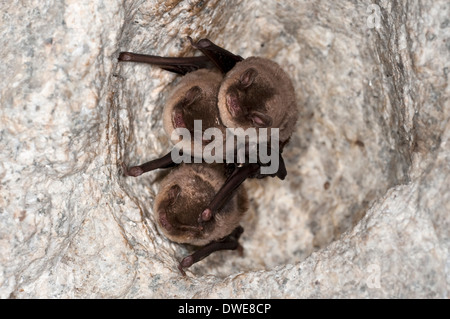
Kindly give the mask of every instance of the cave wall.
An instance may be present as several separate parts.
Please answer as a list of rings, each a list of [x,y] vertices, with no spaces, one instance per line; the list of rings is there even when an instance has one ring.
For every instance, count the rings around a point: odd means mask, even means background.
[[[448,298],[450,261],[449,254],[450,116],[448,79],[450,43],[449,3],[445,1],[302,1],[99,1],[83,4],[76,1],[29,1],[28,6],[1,3],[0,73],[5,76],[0,86],[0,297],[100,298],[245,297],[415,297]],[[116,63],[120,50],[170,56],[196,54],[185,37],[207,38],[241,56],[262,56],[275,60],[289,72],[296,90],[300,115],[298,127],[284,153],[288,170],[287,180],[268,179],[246,181],[251,206],[243,221],[244,258],[233,252],[220,252],[191,267],[183,279],[176,268],[177,261],[188,253],[188,248],[168,241],[157,229],[151,208],[164,172],[153,172],[137,179],[121,177],[120,163],[137,164],[163,154],[171,145],[161,126],[161,113],[169,91],[177,84],[177,76],[146,65]]]

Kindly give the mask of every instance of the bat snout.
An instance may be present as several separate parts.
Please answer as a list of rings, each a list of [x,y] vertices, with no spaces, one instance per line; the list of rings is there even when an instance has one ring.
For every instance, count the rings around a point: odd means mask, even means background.
[[[172,225],[169,221],[165,212],[159,212],[159,222],[161,226],[169,232],[173,230],[173,226]]]
[[[172,120],[173,127],[176,129],[179,128],[186,128],[186,124],[184,120],[184,116],[182,111],[178,110],[174,110]]]

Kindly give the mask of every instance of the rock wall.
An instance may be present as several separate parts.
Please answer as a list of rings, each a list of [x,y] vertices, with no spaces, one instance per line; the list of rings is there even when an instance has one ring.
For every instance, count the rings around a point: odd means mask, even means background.
[[[450,109],[448,79],[450,60],[450,6],[448,1],[212,1],[97,1],[90,3],[29,0],[26,6],[0,3],[0,55],[2,59],[0,90],[0,294],[1,298],[84,298],[265,297],[290,298],[404,297],[449,298],[450,279],[449,235],[450,225]],[[191,267],[182,278],[175,265],[190,249],[166,240],[158,230],[151,210],[163,172],[152,172],[135,179],[120,176],[120,163],[138,164],[168,152],[171,143],[161,127],[161,113],[169,91],[177,82],[177,76],[147,65],[117,63],[117,55],[122,50],[167,56],[195,55],[186,37],[197,39],[205,37],[243,57],[256,55],[274,59],[290,73],[296,89],[300,114],[298,128],[284,152],[289,175],[285,181],[271,179],[246,181],[252,203],[244,220],[243,259],[234,252],[220,252]]]

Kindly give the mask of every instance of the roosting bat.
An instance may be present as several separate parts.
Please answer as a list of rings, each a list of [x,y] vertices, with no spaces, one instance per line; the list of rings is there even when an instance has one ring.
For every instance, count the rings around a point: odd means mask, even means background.
[[[186,128],[194,137],[194,120],[202,120],[202,131],[213,127],[219,129],[225,138],[225,127],[222,123],[217,106],[217,101],[220,84],[223,79],[223,74],[233,67],[237,61],[242,61],[241,57],[237,56],[206,39],[201,40],[196,44],[189,38],[193,46],[200,49],[208,55],[197,57],[164,57],[126,52],[120,52],[118,61],[147,63],[184,76],[174,89],[164,109],[163,116],[163,126],[169,137],[176,128]],[[128,168],[123,164],[124,175],[135,177],[152,170],[160,168],[166,168],[175,166],[170,152],[161,158],[150,161],[140,165]],[[191,138],[189,147],[180,145],[185,150],[190,149],[193,154],[195,140]],[[204,144],[210,141],[205,139]]]
[[[201,226],[198,223],[198,214],[199,208],[206,207],[225,181],[224,164],[181,164],[167,175],[161,183],[160,190],[155,200],[154,209],[158,225],[167,238],[175,242],[189,244],[201,247],[191,255],[183,258],[178,267],[184,275],[183,268],[187,268],[215,251],[228,249],[233,250],[240,247],[238,240],[244,229],[239,224],[242,217],[248,208],[248,201],[246,192],[243,186],[236,190],[215,216]]]
[[[187,129],[192,137],[196,137],[195,126],[195,120],[201,120],[202,126],[199,136],[203,137],[204,131],[209,128],[215,128],[219,129],[222,135],[225,136],[225,127],[220,119],[217,104],[217,98],[220,85],[223,78],[222,74],[215,70],[201,69],[187,74],[186,74],[176,86],[166,104],[163,113],[163,126],[167,134],[171,136],[175,129],[182,128]],[[195,138],[187,140],[188,145],[179,145],[183,150],[187,150],[194,155],[194,148]],[[201,139],[202,148],[210,141]],[[181,139],[171,140],[182,144],[186,143]]]
[[[257,57],[251,57],[244,59],[229,52],[224,49],[219,50],[217,46],[207,39],[201,40],[196,44],[190,39],[193,46],[200,50],[207,56],[226,74],[221,84],[218,99],[218,106],[222,122],[228,128],[260,128],[279,129],[279,169],[276,173],[271,175],[284,179],[287,173],[281,152],[295,129],[298,113],[294,88],[290,79],[284,70],[276,63],[268,59]],[[200,214],[199,221],[206,221],[213,216],[226,199],[229,192],[237,187],[247,178],[264,178],[259,169],[262,163],[246,163],[242,165],[235,165],[233,173],[207,208]],[[266,143],[270,141],[270,136],[265,136]]]
[[[294,131],[298,116],[298,112],[294,88],[288,75],[276,62],[260,57],[250,57],[245,59],[219,47],[207,39],[201,39],[196,43],[189,37],[191,44],[212,60],[214,64],[226,75],[220,86],[218,105],[221,119],[225,126],[229,128],[234,128],[238,127],[246,129],[250,127],[261,128],[276,128],[280,129],[279,139],[283,147]]]
[[[239,63],[230,71],[226,75],[221,84],[218,100],[218,104],[221,118],[226,127],[239,127],[246,129],[251,127],[260,128],[279,128],[279,139],[281,143],[286,142],[294,131],[298,115],[294,88],[288,76],[277,63],[267,59],[259,57],[250,57]]]
[[[173,141],[185,152],[191,157],[195,157],[195,144],[198,143],[201,148],[199,156],[200,160],[195,162],[197,163],[202,161],[203,148],[212,140],[209,139],[203,139],[196,141],[197,134],[195,125],[195,121],[201,121],[201,130],[198,135],[202,138],[206,129],[210,128],[214,128],[220,131],[222,136],[226,136],[226,127],[222,124],[217,106],[217,100],[220,84],[223,78],[222,74],[216,70],[204,69],[200,69],[184,75],[172,92],[164,108],[163,115],[163,126],[166,133],[171,137],[176,129],[182,128],[189,131],[191,137],[186,141],[179,136]],[[172,167],[176,165],[172,160],[172,151],[162,157],[131,168],[124,167],[125,175],[136,177],[144,173],[155,169]],[[225,146],[225,139],[222,139],[222,145]]]

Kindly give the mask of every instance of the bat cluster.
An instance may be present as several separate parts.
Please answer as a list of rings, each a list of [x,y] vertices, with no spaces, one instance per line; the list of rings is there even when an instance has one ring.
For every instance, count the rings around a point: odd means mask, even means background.
[[[235,156],[233,161],[227,161],[225,154],[222,163],[207,163],[204,158],[194,162],[177,164],[173,159],[172,151],[160,158],[132,167],[123,166],[124,176],[139,176],[143,173],[162,168],[173,168],[161,183],[160,190],[155,200],[154,210],[159,228],[171,240],[178,243],[190,244],[199,247],[194,253],[182,259],[178,266],[181,273],[185,275],[184,269],[206,257],[215,251],[238,249],[242,254],[242,248],[238,241],[243,231],[240,222],[242,217],[248,208],[248,200],[246,191],[242,184],[245,179],[250,178],[278,177],[283,180],[287,173],[281,154],[295,128],[298,115],[294,89],[290,79],[277,63],[261,57],[250,57],[245,59],[222,48],[207,39],[200,40],[196,43],[189,37],[192,46],[202,52],[203,56],[183,57],[166,57],[120,52],[119,61],[148,63],[183,76],[166,103],[163,113],[163,126],[166,133],[171,136],[173,131],[180,128],[186,129],[194,136],[198,130],[194,121],[202,120],[201,134],[211,127],[224,134],[218,136],[226,136],[226,130],[232,128],[278,130],[277,147],[278,170],[272,174],[263,174],[261,169],[269,164],[259,160],[251,162],[249,153],[255,150],[244,144],[244,160],[238,163]],[[193,140],[178,140],[181,144],[187,143],[183,149],[190,154],[184,154],[193,157],[198,153],[188,151],[195,148]],[[211,140],[203,133],[200,147],[205,148]],[[237,147],[234,152],[239,153]]]

